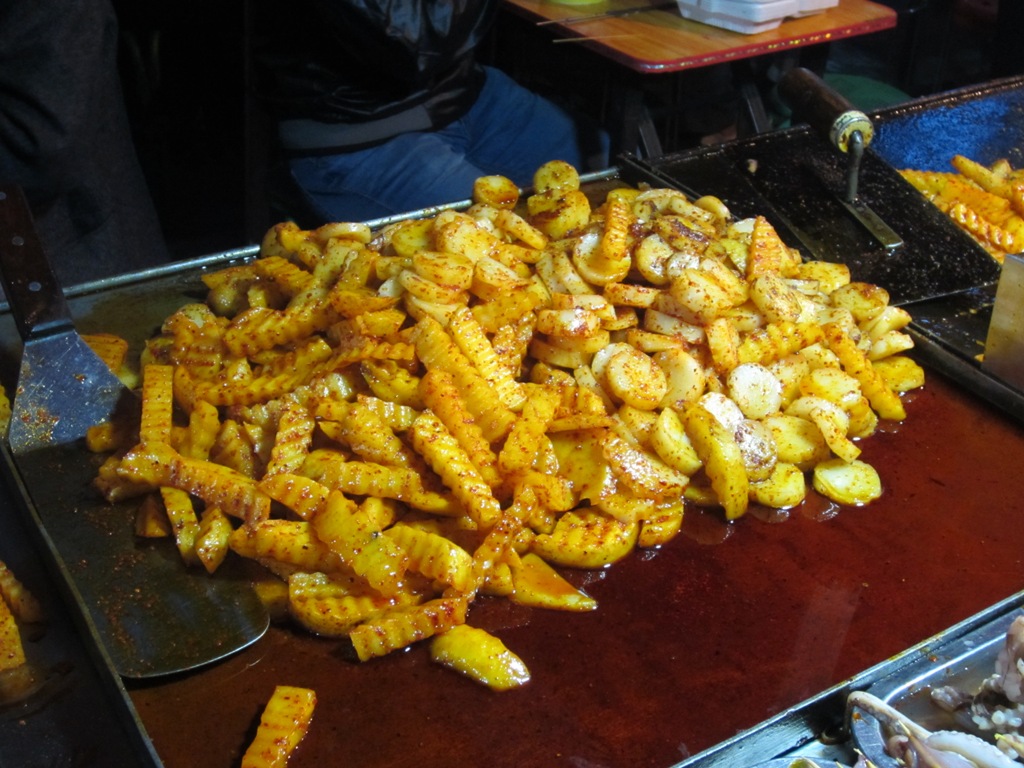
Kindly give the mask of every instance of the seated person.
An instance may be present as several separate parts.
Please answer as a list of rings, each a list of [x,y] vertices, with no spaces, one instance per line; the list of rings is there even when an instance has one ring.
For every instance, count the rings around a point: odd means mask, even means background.
[[[294,179],[322,221],[366,221],[470,198],[474,179],[486,175],[504,175],[521,187],[529,187],[534,170],[552,158],[567,161],[582,171],[607,168],[608,139],[601,131],[519,85],[501,71],[478,64],[474,54],[493,24],[500,0],[457,0],[441,3],[424,0],[298,0],[271,16],[256,16],[253,48],[258,94],[278,121],[278,133]]]

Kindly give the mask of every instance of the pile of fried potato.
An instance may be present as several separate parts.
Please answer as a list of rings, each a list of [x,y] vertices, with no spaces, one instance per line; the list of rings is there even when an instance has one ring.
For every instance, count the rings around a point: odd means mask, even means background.
[[[859,459],[858,441],[873,434],[880,419],[905,419],[900,393],[923,385],[923,370],[903,353],[913,344],[902,330],[910,318],[879,287],[853,282],[845,265],[802,261],[763,218],[735,221],[718,198],[691,200],[675,190],[618,188],[592,203],[572,166],[557,161],[539,168],[527,199],[503,176],[478,179],[471,208],[393,224],[373,233],[362,224],[332,223],[308,232],[286,222],[268,231],[257,260],[205,275],[209,298],[170,315],[143,355],[141,422],[97,425],[88,438],[94,451],[111,451],[94,484],[111,501],[139,497],[138,535],[173,536],[184,560],[213,572],[230,552],[257,560],[276,576],[260,587],[270,604],[313,633],[348,638],[362,661],[431,637],[432,658],[498,691],[525,683],[530,671],[499,639],[467,622],[467,610],[479,595],[501,596],[520,604],[572,611],[592,611],[597,603],[562,576],[558,568],[601,568],[642,547],[660,547],[679,533],[687,503],[718,509],[732,521],[754,504],[785,508],[801,504],[811,486],[840,504],[865,504],[882,493],[878,472]]]
[[[1024,170],[1014,170],[1007,159],[1000,159],[988,166],[957,153],[950,161],[955,171],[945,172],[904,169],[900,174],[978,242],[1001,264],[1007,254],[1024,252]]]

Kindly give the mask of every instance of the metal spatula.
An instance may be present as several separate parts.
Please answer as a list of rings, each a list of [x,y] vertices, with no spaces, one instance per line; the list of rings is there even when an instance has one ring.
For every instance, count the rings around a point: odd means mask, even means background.
[[[1024,391],[1024,255],[1010,254],[1005,258],[998,283],[986,343],[982,367],[1018,390]]]
[[[132,508],[101,502],[90,485],[99,463],[81,444],[88,429],[123,408],[138,409],[137,399],[95,354],[75,330],[67,302],[37,238],[29,209],[20,188],[0,185],[0,276],[24,346],[8,438],[16,476],[12,478],[39,533],[44,550],[66,585],[69,599],[80,607],[83,628],[96,639],[117,672],[126,677],[141,678],[182,672],[220,659],[256,641],[267,629],[269,618],[237,562],[213,575],[186,569],[174,547],[139,544],[134,535]]]

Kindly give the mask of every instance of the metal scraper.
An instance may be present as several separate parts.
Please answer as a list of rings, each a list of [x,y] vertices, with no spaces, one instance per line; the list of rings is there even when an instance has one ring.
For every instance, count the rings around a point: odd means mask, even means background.
[[[873,138],[874,128],[869,118],[814,73],[804,68],[798,67],[786,72],[779,84],[780,94],[793,110],[794,116],[805,121],[828,138],[831,144],[848,157],[846,187],[842,194],[835,195],[847,210],[876,240],[886,250],[895,250],[904,244],[902,238],[858,196],[860,167],[864,151]]]
[[[1024,391],[1024,258],[1020,255],[1006,255],[998,282],[986,343],[982,368],[1019,390]]]
[[[81,623],[121,676],[139,678],[176,673],[214,662],[256,641],[266,630],[270,619],[244,573],[231,567],[213,576],[186,569],[174,547],[149,546],[135,541],[132,507],[106,504],[91,487],[99,459],[90,455],[82,443],[88,429],[123,409],[139,409],[138,399],[93,352],[74,327],[68,305],[37,237],[27,203],[19,187],[0,186],[0,276],[23,344],[20,369],[7,438],[12,486],[19,492],[43,550],[65,584],[68,598],[81,609]]]

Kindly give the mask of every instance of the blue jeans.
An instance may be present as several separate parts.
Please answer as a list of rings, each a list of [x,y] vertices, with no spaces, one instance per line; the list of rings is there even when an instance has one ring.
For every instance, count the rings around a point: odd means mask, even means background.
[[[494,68],[486,68],[486,82],[477,101],[466,115],[439,131],[403,134],[372,148],[332,155],[295,158],[290,161],[291,174],[323,221],[366,221],[471,198],[473,182],[482,175],[504,175],[523,188],[532,185],[532,176],[539,166],[553,159],[565,160],[581,171],[604,169],[608,162],[609,140],[602,130],[574,118],[567,111],[515,83],[511,78]]]

